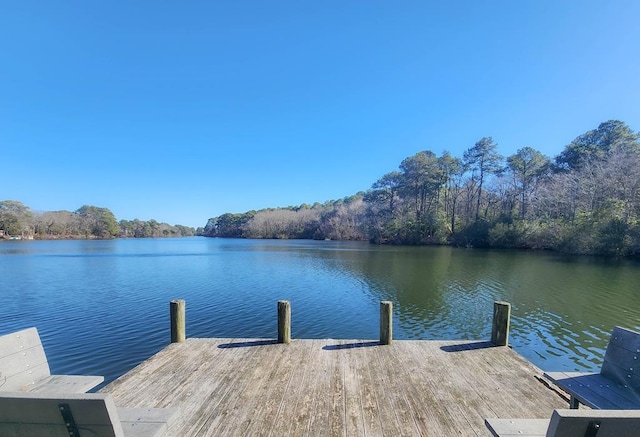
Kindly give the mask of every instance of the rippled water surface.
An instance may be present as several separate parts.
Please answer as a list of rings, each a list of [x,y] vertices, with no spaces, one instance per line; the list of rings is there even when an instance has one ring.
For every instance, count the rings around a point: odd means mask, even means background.
[[[276,337],[276,300],[291,300],[293,338],[377,339],[380,300],[394,301],[394,339],[486,339],[490,337],[493,300],[512,302],[511,344],[515,350],[544,370],[588,371],[598,369],[612,326],[619,325],[633,329],[640,329],[640,265],[637,261],[566,257],[547,253],[472,250],[443,247],[381,247],[366,243],[213,239],[197,238],[88,241],[0,241],[0,335],[35,325],[40,331],[53,373],[104,374],[107,383],[169,344],[169,301],[180,297],[187,300],[187,337]]]

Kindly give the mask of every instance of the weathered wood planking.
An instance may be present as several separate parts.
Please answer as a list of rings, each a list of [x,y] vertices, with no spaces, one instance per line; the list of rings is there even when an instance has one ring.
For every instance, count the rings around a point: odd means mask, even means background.
[[[490,342],[448,341],[397,341],[384,346],[375,341],[341,340],[291,340],[291,344],[278,344],[276,340],[244,339],[187,339],[185,343],[174,343],[100,391],[112,394],[118,405],[131,408],[145,406],[179,408],[179,417],[169,430],[167,435],[217,436],[487,436],[484,417],[549,418],[553,409],[566,406],[566,401],[540,381],[541,371],[507,347],[491,347]]]

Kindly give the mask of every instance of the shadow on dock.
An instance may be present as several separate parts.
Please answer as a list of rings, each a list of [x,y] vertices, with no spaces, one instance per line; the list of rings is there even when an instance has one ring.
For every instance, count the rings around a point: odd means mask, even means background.
[[[357,342],[342,344],[326,345],[321,349],[326,350],[338,350],[358,348],[377,346],[379,346],[382,344],[378,341],[369,341],[365,342]]]
[[[259,346],[278,344],[277,340],[273,339],[267,339],[263,340],[250,341],[240,342],[224,343],[217,346],[217,347],[222,349],[231,348],[239,348]]]
[[[440,347],[441,350],[445,352],[458,352],[491,348],[498,347],[489,341],[479,341],[481,342],[464,343],[453,345],[448,345]]]

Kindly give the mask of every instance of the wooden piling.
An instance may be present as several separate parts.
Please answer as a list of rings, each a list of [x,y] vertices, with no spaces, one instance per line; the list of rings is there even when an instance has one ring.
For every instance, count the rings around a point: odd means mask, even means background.
[[[290,343],[291,337],[291,307],[289,301],[282,300],[278,302],[277,306],[278,312],[278,343]]]
[[[393,305],[391,301],[380,301],[380,344],[384,345],[388,345],[392,343],[392,321]]]
[[[185,300],[181,299],[170,301],[170,314],[171,336],[171,343],[177,343],[184,342],[186,338],[185,317],[185,311],[186,305]]]
[[[508,342],[510,321],[511,304],[507,302],[494,301],[493,319],[491,341],[495,346],[508,346]]]

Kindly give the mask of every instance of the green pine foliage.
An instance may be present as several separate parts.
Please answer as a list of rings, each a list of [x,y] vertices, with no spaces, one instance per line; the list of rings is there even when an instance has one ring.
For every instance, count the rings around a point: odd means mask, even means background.
[[[368,240],[374,243],[415,245],[432,244],[448,244],[457,246],[555,250],[570,253],[615,256],[632,256],[640,254],[640,136],[622,121],[610,120],[577,137],[552,160],[530,146],[522,147],[513,155],[504,157],[498,153],[498,146],[491,137],[483,137],[458,158],[445,151],[440,157],[428,149],[404,159],[396,169],[384,175],[365,192],[340,200],[297,207],[273,208],[241,214],[228,214],[210,219],[202,234],[207,236],[253,238],[305,238],[351,240]]]
[[[107,208],[85,205],[74,212],[60,211],[32,212],[30,208],[17,201],[7,200],[0,202],[0,239],[18,238],[23,239],[72,239],[76,238],[91,239],[163,237],[169,237],[192,236],[196,234],[196,230],[190,227],[179,225],[172,226],[165,223],[159,223],[155,220],[143,221],[136,219],[132,221],[125,220],[117,221],[115,215]]]

